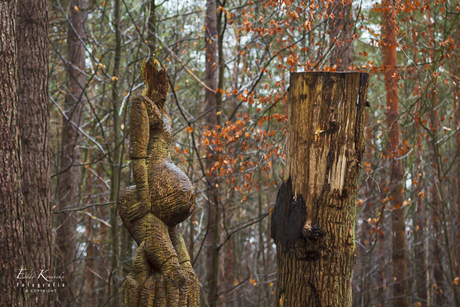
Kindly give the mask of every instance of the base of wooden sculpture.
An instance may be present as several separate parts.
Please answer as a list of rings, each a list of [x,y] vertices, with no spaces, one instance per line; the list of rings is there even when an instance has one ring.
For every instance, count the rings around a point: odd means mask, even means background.
[[[150,269],[150,266],[144,252],[145,245],[143,242],[139,247],[134,263],[133,271],[127,276],[123,284],[123,301],[125,307],[155,306],[167,306],[167,293],[164,278],[159,272]]]
[[[123,299],[125,307],[142,307],[147,306],[164,307],[192,307],[199,306],[199,286],[197,277],[191,265],[189,256],[184,242],[181,236],[174,227],[169,227],[153,214],[149,213],[137,220],[131,221],[127,218],[129,210],[137,199],[134,187],[130,187],[120,198],[118,203],[119,213],[126,227],[139,246],[133,264],[133,270],[126,278],[123,284]]]

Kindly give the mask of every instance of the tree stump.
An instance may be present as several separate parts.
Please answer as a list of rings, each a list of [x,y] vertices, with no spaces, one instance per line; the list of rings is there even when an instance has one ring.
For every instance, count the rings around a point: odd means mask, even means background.
[[[172,139],[171,119],[164,107],[169,87],[165,70],[158,71],[155,64],[148,61],[143,63],[142,70],[144,81],[147,86],[143,94],[133,100],[130,118],[130,157],[133,163],[133,175],[136,185],[129,188],[120,197],[118,203],[119,212],[124,224],[139,246],[133,265],[133,269],[123,284],[123,299],[125,307],[163,306],[174,307],[192,307],[199,306],[199,283],[190,262],[190,258],[181,235],[174,227],[191,215],[196,207],[195,198],[195,190],[189,179],[171,160],[170,147]]]
[[[286,163],[284,173],[285,180],[279,190],[271,221],[271,236],[275,240],[277,249],[277,305],[285,307],[302,307],[351,306],[352,272],[356,261],[355,230],[357,182],[365,145],[364,127],[368,80],[369,76],[365,73],[334,73],[310,72],[291,74],[289,97],[289,113]]]

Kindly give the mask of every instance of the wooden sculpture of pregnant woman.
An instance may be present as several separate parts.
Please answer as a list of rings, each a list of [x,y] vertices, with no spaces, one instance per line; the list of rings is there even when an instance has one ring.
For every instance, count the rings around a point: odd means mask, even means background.
[[[142,64],[142,74],[146,87],[142,95],[136,97],[132,103],[130,119],[130,156],[132,160],[135,185],[131,187],[120,197],[118,205],[120,216],[128,230],[138,244],[137,254],[133,263],[133,270],[127,277],[123,285],[124,305],[128,307],[159,306],[176,307],[191,306],[199,306],[199,288],[198,281],[191,264],[189,255],[181,235],[176,229],[176,225],[188,218],[196,207],[195,190],[189,179],[171,160],[170,147],[172,139],[171,128],[171,119],[164,107],[169,87],[165,70],[158,71],[155,64],[147,61]]]

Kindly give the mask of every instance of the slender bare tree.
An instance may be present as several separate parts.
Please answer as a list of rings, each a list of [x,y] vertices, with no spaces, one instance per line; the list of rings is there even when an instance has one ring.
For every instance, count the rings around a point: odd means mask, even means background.
[[[220,213],[217,192],[217,178],[211,171],[216,161],[213,147],[208,147],[206,151],[207,158],[206,161],[206,168],[208,173],[206,181],[208,186],[207,189],[208,200],[207,207],[208,214],[207,247],[206,253],[207,261],[209,265],[206,278],[209,289],[208,298],[208,305],[214,307],[218,306],[219,257],[219,227]],[[216,0],[207,0],[207,4],[205,22],[205,29],[206,33],[205,38],[206,42],[205,53],[206,68],[205,73],[205,84],[211,89],[217,89],[218,85],[219,70],[218,55],[218,47],[217,40],[218,36],[217,25],[217,9]],[[206,89],[205,100],[206,98],[206,122],[210,130],[215,128],[218,122],[217,115],[217,101],[216,92]]]
[[[63,210],[79,206],[79,190],[81,177],[80,160],[81,155],[79,145],[81,137],[79,130],[83,120],[83,106],[85,85],[85,49],[87,9],[87,0],[70,0],[69,5],[66,70],[67,74],[67,92],[65,96],[63,124],[61,138],[61,164],[59,178],[59,209]],[[72,212],[62,212],[57,215],[58,226],[56,237],[58,265],[65,273],[66,281],[71,284],[75,270],[75,260],[77,256],[76,243],[76,220]],[[58,299],[60,303],[68,305],[77,300],[72,291],[72,287],[63,287],[58,293]]]
[[[386,88],[387,114],[387,124],[389,131],[388,140],[389,144],[390,182],[391,203],[392,211],[392,243],[393,249],[392,253],[394,285],[393,287],[394,303],[394,307],[399,307],[408,306],[409,301],[408,298],[409,293],[407,277],[407,243],[405,227],[405,223],[406,209],[403,205],[404,200],[402,183],[404,176],[401,160],[398,159],[398,147],[400,143],[399,113],[398,86],[397,57],[397,43],[394,31],[396,26],[394,2],[385,0],[382,1],[383,17],[383,37],[384,41],[383,48],[385,71]]]

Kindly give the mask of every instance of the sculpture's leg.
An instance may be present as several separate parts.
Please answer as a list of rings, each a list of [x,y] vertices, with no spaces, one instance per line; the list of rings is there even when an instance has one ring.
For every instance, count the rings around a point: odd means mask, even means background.
[[[139,302],[140,286],[132,277],[133,276],[128,275],[123,283],[123,305],[126,307],[137,307],[139,306]]]
[[[154,215],[148,212],[143,221],[143,228],[145,235],[145,252],[148,260],[153,266],[155,268],[159,270],[165,281],[167,296],[167,307],[177,307],[183,305],[179,305],[179,290],[184,287],[186,288],[187,280],[186,276],[182,273],[182,269],[178,260],[177,254],[170,240],[168,228],[165,224]]]
[[[163,276],[160,276],[160,282],[156,284],[155,293],[155,302],[153,306],[156,307],[166,307],[167,305],[167,298],[166,291],[167,293],[166,287]]]
[[[131,273],[127,276],[123,284],[123,296],[124,306],[129,307],[138,307],[139,305],[140,293],[143,286],[150,273],[150,269],[148,261],[144,251],[145,244],[143,243],[138,247],[136,256],[133,263],[133,269]]]
[[[170,227],[169,232],[170,238],[173,245],[176,250],[178,257],[182,270],[189,280],[188,279],[188,284],[186,296],[187,304],[183,306],[194,307],[199,306],[199,287],[198,278],[195,273],[191,264],[191,260],[189,255],[184,241],[179,231],[177,231],[176,227]]]
[[[146,281],[140,294],[139,307],[167,307],[166,297],[167,299],[166,293],[166,289],[164,279],[158,272],[154,272]]]

